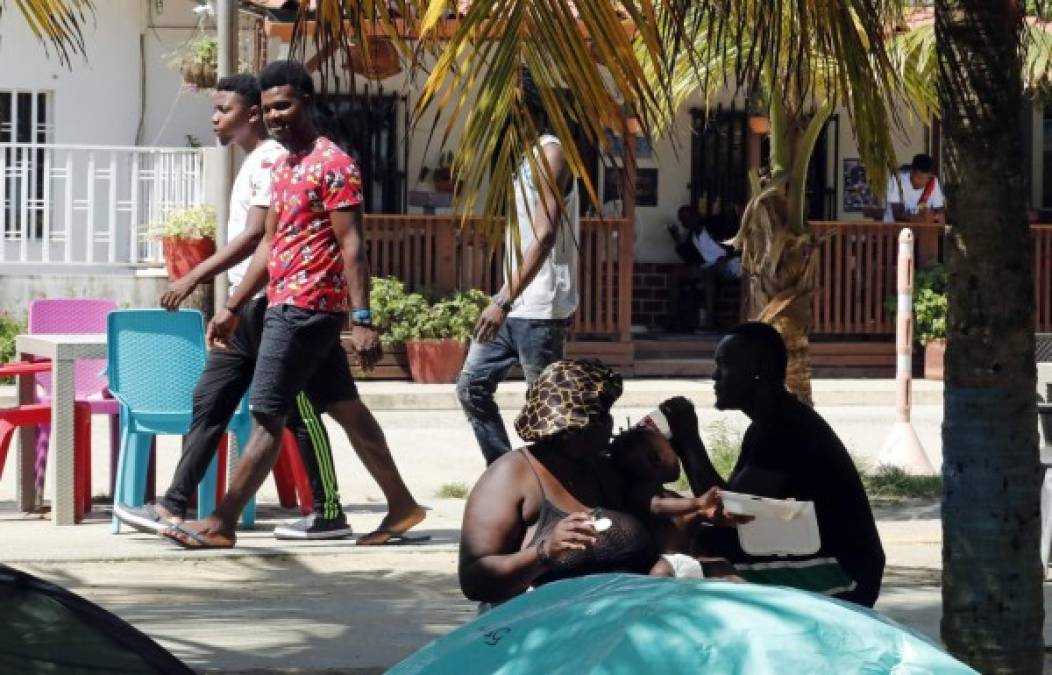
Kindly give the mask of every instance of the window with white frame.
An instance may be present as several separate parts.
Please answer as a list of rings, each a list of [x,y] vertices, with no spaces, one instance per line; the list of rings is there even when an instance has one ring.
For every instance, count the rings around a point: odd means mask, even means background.
[[[2,161],[3,199],[0,205],[6,212],[4,223],[4,236],[17,236],[24,231],[31,237],[39,237],[44,203],[44,186],[46,179],[44,165],[45,149],[31,146],[52,142],[52,92],[33,90],[0,90],[0,161]]]

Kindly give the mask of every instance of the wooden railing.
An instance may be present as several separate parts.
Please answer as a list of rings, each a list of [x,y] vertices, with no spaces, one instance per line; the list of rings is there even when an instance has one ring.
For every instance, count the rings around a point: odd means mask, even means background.
[[[897,254],[897,239],[903,227],[910,227],[915,234],[916,268],[920,269],[931,261],[944,261],[944,226],[936,224],[892,224],[861,222],[812,222],[811,227],[819,241],[819,279],[813,307],[812,335],[893,335],[895,330],[895,315],[885,307],[886,300],[896,294]],[[1036,317],[1036,331],[1052,332],[1052,225],[1033,225]]]
[[[368,214],[363,221],[371,273],[377,276],[394,276],[404,281],[411,290],[430,288],[441,292],[477,288],[489,293],[496,292],[504,280],[504,243],[498,227],[487,227],[483,219],[471,219],[461,226],[460,219],[446,216]],[[574,318],[573,332],[575,336],[627,341],[630,337],[631,311],[632,235],[627,221],[619,219],[582,218],[579,246],[579,306]]]

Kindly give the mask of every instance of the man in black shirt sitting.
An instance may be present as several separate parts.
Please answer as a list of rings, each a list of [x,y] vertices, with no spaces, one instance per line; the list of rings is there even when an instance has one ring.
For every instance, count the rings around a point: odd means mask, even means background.
[[[741,453],[728,480],[724,481],[714,468],[699,437],[697,419],[692,404],[685,398],[672,399],[663,405],[672,433],[672,444],[680,455],[694,494],[700,495],[713,486],[728,490],[772,498],[814,501],[822,547],[811,556],[756,557],[742,552],[735,530],[708,529],[698,544],[704,553],[726,557],[741,570],[778,570],[780,583],[807,588],[807,583],[793,583],[794,573],[802,580],[823,564],[841,569],[847,584],[825,590],[839,598],[872,607],[879,594],[885,557],[870,506],[857,470],[841,441],[820,415],[785,390],[787,355],[780,333],[765,323],[745,323],[731,330],[716,347],[714,375],[717,409],[742,411],[752,420],[742,442]]]

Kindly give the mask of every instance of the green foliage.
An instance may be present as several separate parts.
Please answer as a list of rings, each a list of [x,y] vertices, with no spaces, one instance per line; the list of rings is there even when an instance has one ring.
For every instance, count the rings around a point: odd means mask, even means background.
[[[863,484],[869,497],[875,499],[934,498],[942,497],[942,476],[917,476],[909,474],[903,470],[895,467],[882,466],[871,472],[862,473]]]
[[[450,338],[465,341],[469,340],[482,309],[489,305],[490,299],[484,292],[475,289],[446,296],[438,296],[432,293],[407,293],[404,283],[393,277],[373,278],[371,282],[370,304],[374,323],[381,331],[381,341],[385,347],[413,340],[440,339]]]
[[[15,356],[15,335],[27,333],[27,323],[23,320],[17,319],[7,312],[0,311],[0,363],[6,363],[11,361]],[[10,383],[13,378],[0,378],[0,383]]]
[[[208,66],[216,69],[218,60],[218,40],[216,35],[208,34],[202,34],[195,38],[186,46],[184,54],[186,59],[193,63],[197,63]]]
[[[946,335],[946,324],[948,305],[946,292],[947,282],[947,274],[944,266],[939,263],[931,263],[915,273],[913,296],[914,330],[915,339],[923,346],[933,339],[944,339]],[[896,311],[896,296],[889,296],[885,301],[885,309],[892,314]]]
[[[942,493],[942,480],[940,476],[914,476],[896,467],[880,466],[874,468],[872,462],[852,454],[852,459],[862,480],[865,491],[870,498],[885,501],[920,498],[927,499],[940,497]],[[736,463],[741,450],[742,432],[720,419],[705,427],[704,440],[709,457],[716,471],[725,479],[729,477]],[[672,488],[681,492],[689,492],[690,487],[685,475],[681,475]]]
[[[202,205],[178,210],[169,213],[164,223],[156,225],[152,228],[153,234],[158,237],[171,237],[187,239],[214,238],[216,230],[216,212],[214,208]]]
[[[708,455],[716,471],[725,479],[729,477],[736,463],[741,450],[742,434],[740,430],[732,427],[722,420],[718,420],[705,427],[703,437]],[[690,487],[685,475],[681,474],[680,479],[674,484],[674,489],[682,492],[689,491]]]
[[[453,482],[443,484],[436,493],[436,497],[442,498],[465,499],[470,491],[470,486],[464,482]]]

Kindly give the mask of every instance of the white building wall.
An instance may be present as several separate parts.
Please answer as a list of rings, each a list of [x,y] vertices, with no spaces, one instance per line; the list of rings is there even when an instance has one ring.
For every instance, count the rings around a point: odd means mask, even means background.
[[[86,55],[74,57],[69,68],[60,64],[53,52],[48,55],[13,5],[0,17],[0,90],[31,89],[51,92],[53,142],[63,144],[142,145],[152,144],[186,146],[186,134],[192,134],[206,144],[211,143],[208,99],[202,95],[181,92],[179,73],[168,65],[168,54],[195,32],[196,20],[190,0],[107,0],[96,2],[94,16],[83,25]],[[144,122],[140,143],[136,143],[141,115]],[[145,106],[142,98],[145,66]]]

